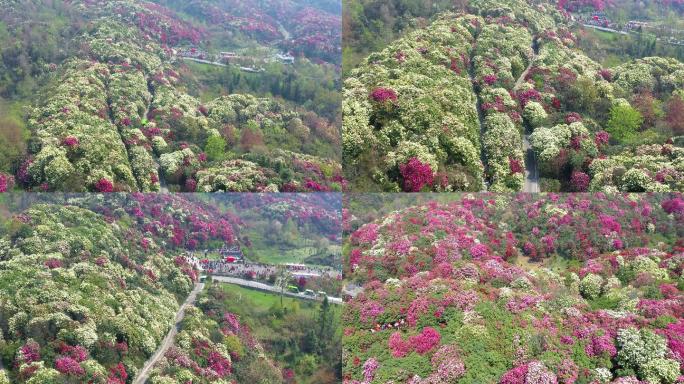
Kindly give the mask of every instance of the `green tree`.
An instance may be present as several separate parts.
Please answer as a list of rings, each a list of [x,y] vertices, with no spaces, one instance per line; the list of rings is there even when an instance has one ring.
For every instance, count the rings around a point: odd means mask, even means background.
[[[616,141],[623,142],[628,140],[634,136],[643,123],[644,119],[641,113],[628,104],[617,104],[610,108],[610,117],[607,123],[606,129]]]
[[[222,159],[225,153],[226,141],[220,136],[211,136],[207,141],[205,148],[205,152],[209,159],[213,161]]]

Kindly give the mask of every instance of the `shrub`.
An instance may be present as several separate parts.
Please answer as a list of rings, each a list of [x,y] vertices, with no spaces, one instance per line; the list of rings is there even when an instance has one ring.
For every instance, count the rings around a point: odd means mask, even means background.
[[[602,287],[603,283],[603,279],[601,276],[589,273],[581,281],[579,286],[581,295],[590,300],[598,298],[601,294]]]
[[[643,123],[644,119],[640,112],[626,103],[617,103],[610,108],[610,117],[606,126],[606,130],[612,137],[618,141],[623,142],[632,138],[636,133]]]
[[[205,146],[204,150],[208,159],[214,161],[223,159],[224,154],[226,145],[226,141],[220,136],[213,136],[209,137]]]
[[[405,192],[420,192],[424,187],[432,184],[434,176],[433,171],[429,164],[421,162],[417,157],[413,157],[405,164],[401,164],[399,167],[403,182],[403,188]]]

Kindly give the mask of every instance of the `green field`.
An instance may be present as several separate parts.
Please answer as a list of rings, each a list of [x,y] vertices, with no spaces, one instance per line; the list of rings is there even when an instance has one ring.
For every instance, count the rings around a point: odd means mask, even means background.
[[[259,340],[269,356],[271,356],[283,366],[294,369],[297,383],[306,384],[318,384],[323,382],[317,379],[315,372],[319,370],[332,372],[339,359],[342,331],[340,326],[341,306],[330,305],[323,315],[321,302],[284,297],[282,307],[280,294],[264,292],[226,283],[211,283],[206,286],[204,296],[209,292],[217,292],[216,287],[221,293],[221,303],[213,303],[219,307],[233,313],[240,317],[240,322],[248,326],[251,334]],[[322,324],[328,325],[322,329]],[[327,329],[323,334],[323,329]]]
[[[280,305],[280,295],[248,288],[237,285],[226,283],[222,283],[223,290],[233,295],[236,306],[248,306],[255,311],[268,311],[273,308]],[[284,296],[283,299],[283,307],[307,313],[313,313],[319,306],[318,302],[305,300]]]

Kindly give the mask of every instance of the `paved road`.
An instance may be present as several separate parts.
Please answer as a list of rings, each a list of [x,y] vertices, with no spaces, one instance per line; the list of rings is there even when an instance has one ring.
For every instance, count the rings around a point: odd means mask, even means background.
[[[133,381],[134,384],[144,384],[148,378],[151,370],[154,366],[165,354],[168,349],[173,345],[175,337],[179,330],[180,324],[185,316],[185,309],[194,303],[199,293],[204,287],[203,283],[195,284],[195,287],[186,300],[181,306],[176,314],[175,319],[174,326],[172,326],[155,353],[150,357]]]
[[[187,60],[193,61],[201,63],[213,65],[223,67],[227,67],[228,65],[222,63],[206,60],[189,57],[181,57],[182,59]]]
[[[523,150],[525,154],[525,176],[523,192],[528,193],[540,193],[539,182],[539,175],[536,156],[531,146],[529,139],[530,133],[526,132],[523,136]],[[536,39],[533,43],[533,48],[534,54],[527,67],[516,82],[513,89],[516,90],[523,84],[527,75],[534,64],[538,56],[538,47]]]
[[[229,283],[247,287],[265,291],[274,292],[272,293],[280,294],[281,292],[279,288],[263,283],[231,277],[221,276],[212,276],[212,280],[217,281],[224,283]],[[300,294],[296,294],[288,291],[282,293],[287,296],[307,300],[318,300],[313,297]],[[331,304],[335,304],[339,305],[343,304],[343,300],[340,298],[332,297],[328,296],[328,299]]]
[[[531,146],[529,139],[530,134],[526,133],[523,138],[523,146],[525,154],[525,179],[523,192],[530,193],[540,193],[539,182],[539,175],[536,156]]]
[[[628,35],[629,33],[624,31],[620,31],[610,28],[602,27],[589,24],[583,24],[584,28],[585,27],[591,28],[603,31],[612,33],[616,33],[624,35]]]

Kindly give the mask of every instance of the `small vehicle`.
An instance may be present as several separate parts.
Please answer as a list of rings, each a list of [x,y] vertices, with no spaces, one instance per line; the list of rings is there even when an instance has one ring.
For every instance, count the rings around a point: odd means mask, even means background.
[[[322,299],[328,296],[326,292],[322,291],[318,291],[317,293],[317,297],[318,296]]]
[[[202,275],[199,278],[199,282],[202,283],[204,283],[206,281],[206,277],[208,276]]]
[[[310,289],[306,289],[308,290],[305,290],[303,294],[307,296],[311,296],[312,297],[316,296],[316,293],[312,290]]]
[[[287,288],[288,291],[294,293],[300,293],[298,287],[293,285],[289,285]]]

